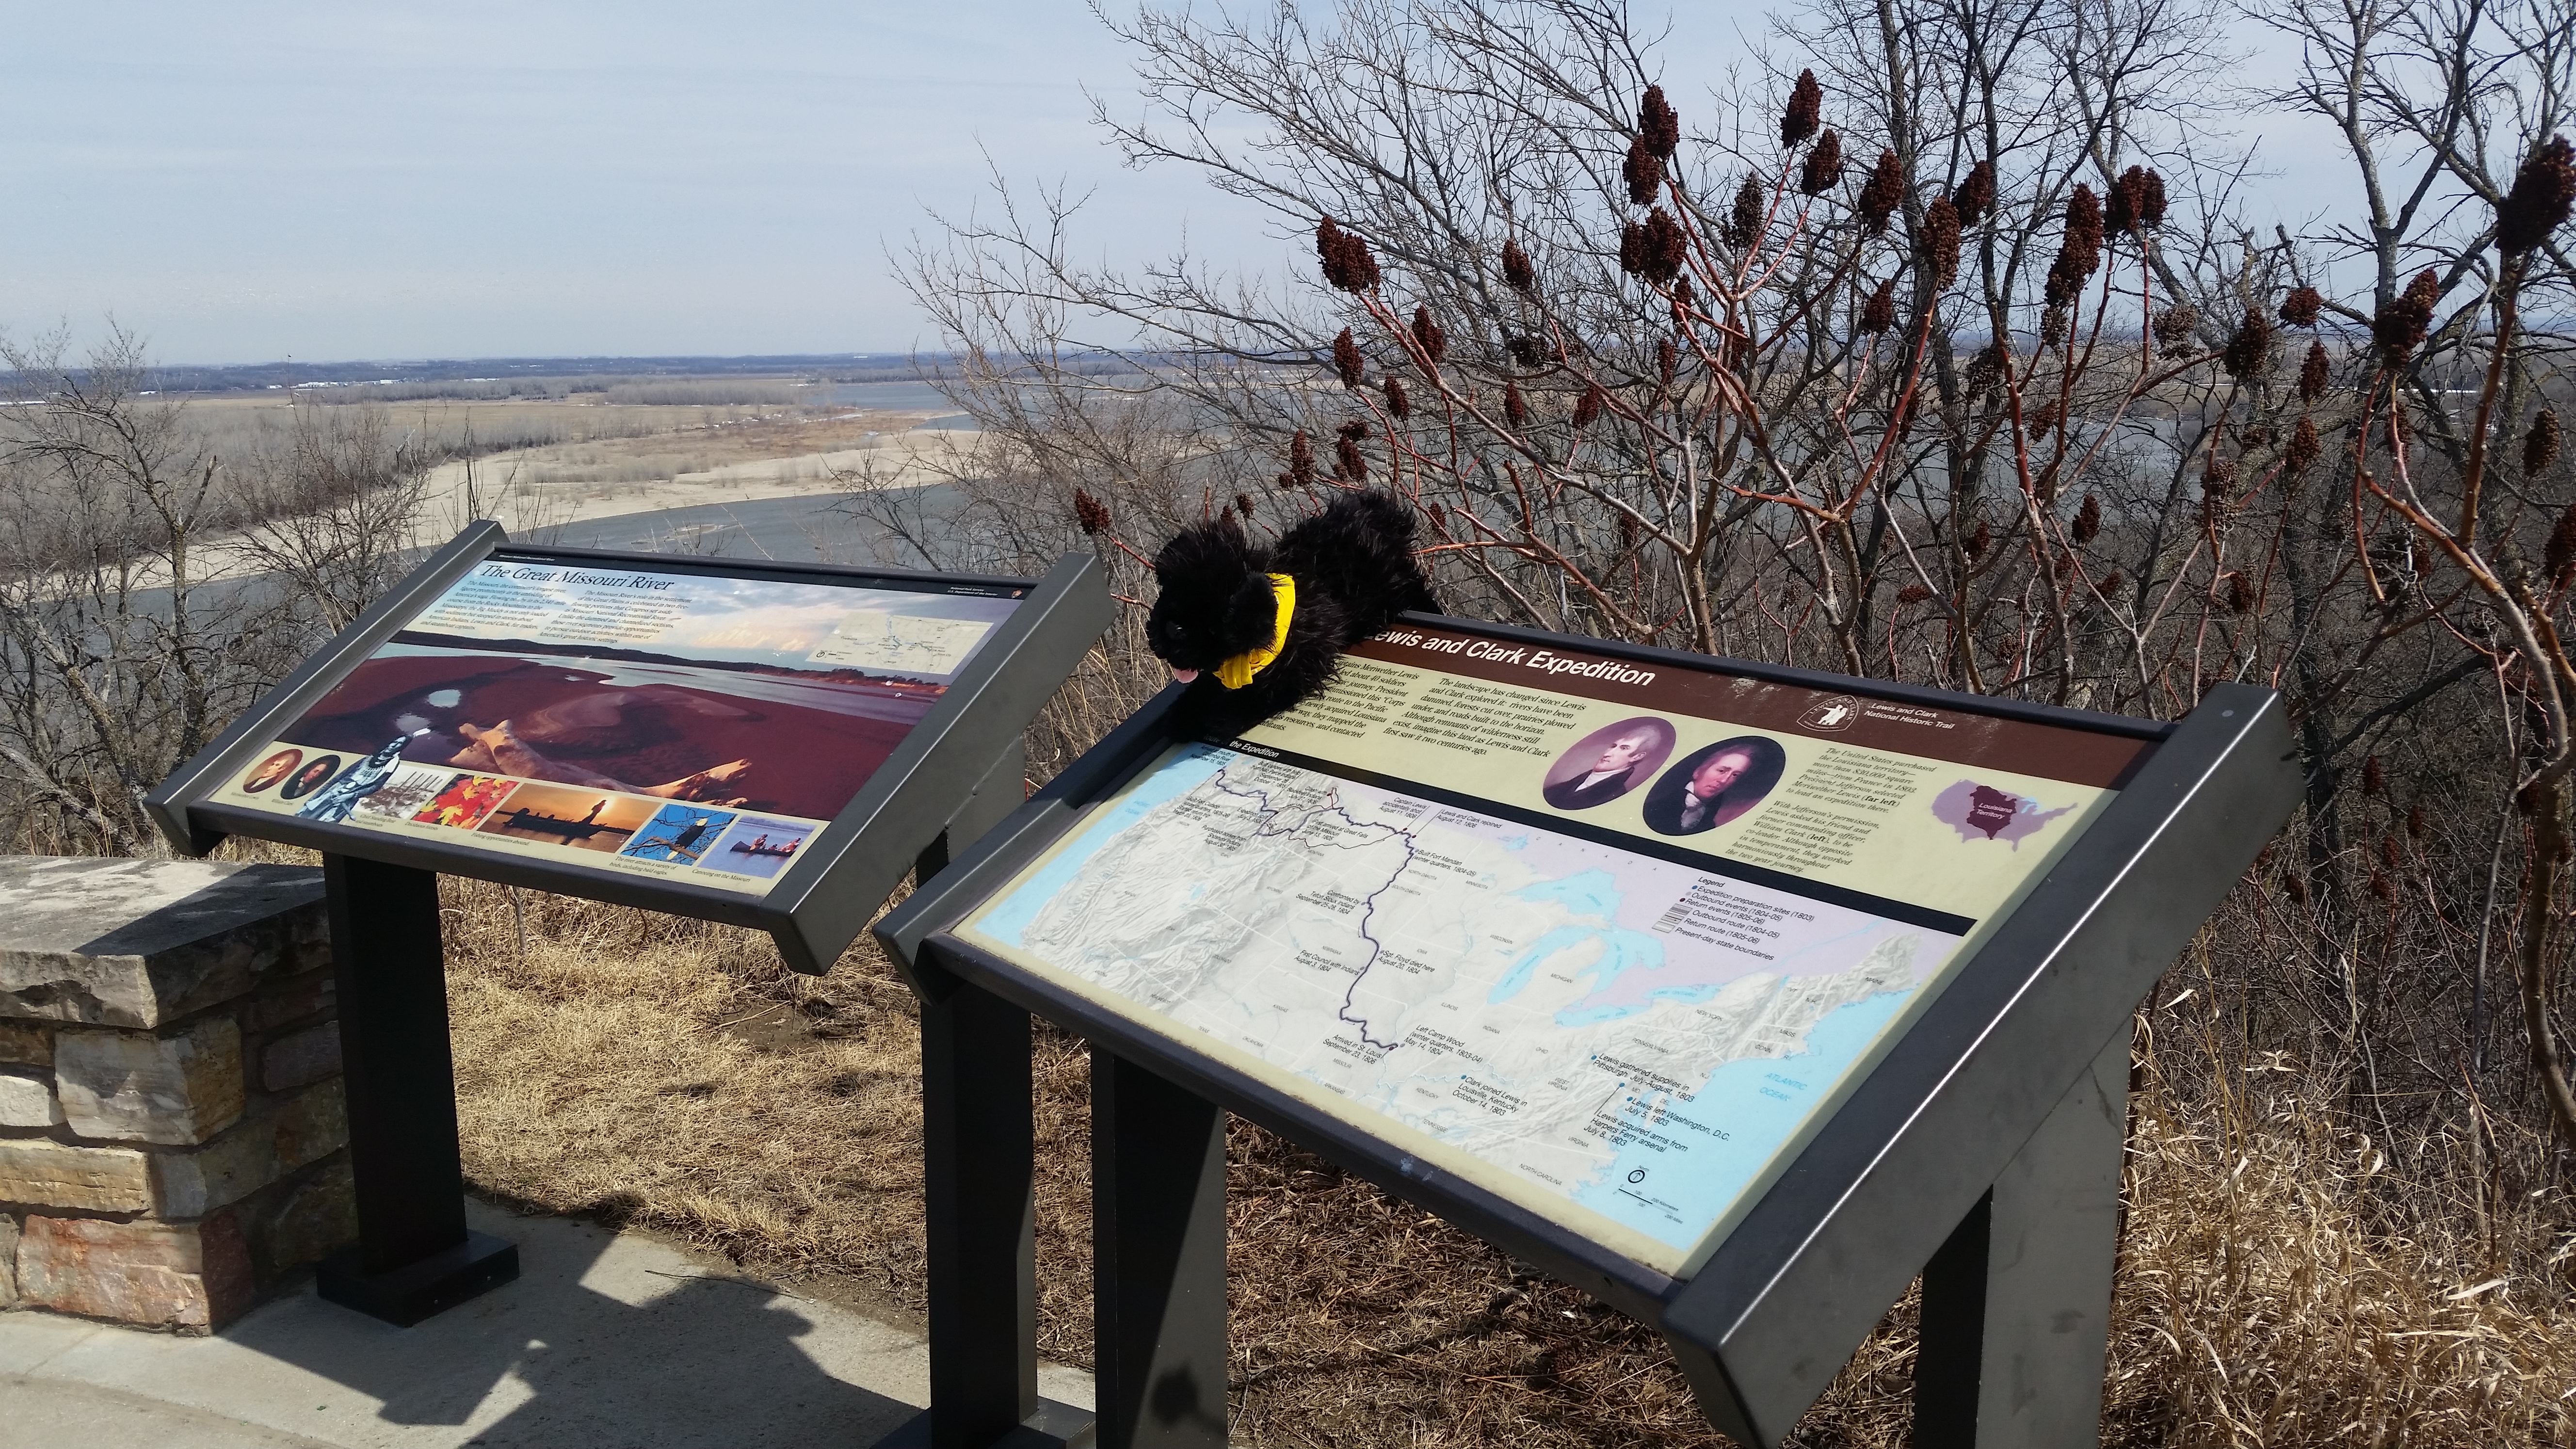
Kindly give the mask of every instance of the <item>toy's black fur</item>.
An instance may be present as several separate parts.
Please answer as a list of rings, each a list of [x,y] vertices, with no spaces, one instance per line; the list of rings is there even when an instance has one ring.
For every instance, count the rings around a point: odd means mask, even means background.
[[[1180,702],[1182,729],[1209,738],[1229,738],[1313,694],[1333,676],[1342,647],[1384,630],[1402,610],[1437,611],[1438,605],[1412,551],[1414,520],[1409,506],[1381,490],[1340,493],[1320,514],[1301,521],[1266,550],[1249,539],[1230,513],[1183,530],[1166,543],[1153,562],[1160,590],[1147,624],[1148,643],[1174,669],[1202,671]],[[1277,620],[1269,573],[1284,573],[1295,581],[1295,602],[1284,647],[1279,656],[1242,689],[1226,690],[1212,672],[1223,660],[1268,644]]]

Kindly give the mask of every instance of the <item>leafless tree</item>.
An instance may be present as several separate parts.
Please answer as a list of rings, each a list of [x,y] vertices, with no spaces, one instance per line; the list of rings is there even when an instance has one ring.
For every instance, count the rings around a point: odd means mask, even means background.
[[[2557,638],[2576,571],[2576,487],[2541,445],[2543,404],[2566,401],[2564,199],[2507,264],[2497,222],[2565,122],[2575,33],[2562,0],[2325,6],[2256,0],[2251,19],[2305,54],[2299,83],[2256,104],[2332,120],[2354,160],[2354,202],[2305,235],[2254,213],[2255,166],[2227,85],[2238,12],[2210,0],[1818,0],[1777,24],[1754,73],[1688,92],[1614,0],[1347,0],[1329,9],[1146,9],[1111,22],[1136,63],[1142,108],[1098,107],[1101,134],[1131,164],[1185,167],[1263,211],[1316,261],[1283,280],[1227,276],[1177,249],[1128,267],[1084,261],[1079,194],[996,182],[988,209],[938,222],[902,259],[911,288],[961,359],[942,386],[988,430],[954,485],[996,538],[1036,553],[1089,535],[1133,598],[1151,595],[1139,557],[1176,523],[1220,507],[1281,525],[1334,486],[1390,485],[1416,501],[1453,612],[2166,718],[2221,679],[2270,685],[2289,695],[2309,783],[2307,812],[2254,880],[2225,950],[2242,1062],[2291,1049],[2358,1121],[2439,1141],[2477,1121],[2476,1202],[2503,1211],[2507,1180],[2563,1180],[2576,1130],[2563,1055],[2568,747],[2576,684]],[[2490,1055],[2490,964],[2510,960],[2528,1051],[2519,1066]],[[2424,268],[2433,294],[2420,338],[2392,347]],[[1153,663],[1130,643],[1107,663],[1141,688]]]
[[[390,419],[380,407],[297,407],[286,435],[255,456],[234,461],[229,501],[240,561],[275,578],[295,598],[306,603],[330,632],[343,628],[409,567],[413,525],[422,512],[431,459],[411,439],[392,436]]]
[[[14,391],[0,417],[0,740],[0,791],[20,847],[139,855],[161,849],[139,802],[331,630],[344,626],[398,570],[419,502],[423,462],[387,439],[381,414],[351,409],[326,421],[303,416],[276,446],[232,462],[217,458],[190,429],[181,405],[155,396],[140,339],[115,328],[87,356],[72,359],[64,333],[0,345]]]

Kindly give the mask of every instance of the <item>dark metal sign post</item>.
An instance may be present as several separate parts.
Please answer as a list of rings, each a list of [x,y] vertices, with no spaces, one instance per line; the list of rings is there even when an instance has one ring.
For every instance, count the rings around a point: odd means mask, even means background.
[[[976,1103],[926,1144],[935,1235],[946,1204],[966,1204],[932,1247],[934,1406],[919,1442],[947,1449],[1098,1443],[1111,1449],[1210,1449],[1225,1442],[1223,1117],[1237,1112],[1659,1329],[1714,1427],[1745,1444],[1779,1443],[1918,1274],[1924,1284],[1914,1443],[1932,1449],[2096,1443],[2116,1237],[2132,1011],[2297,805],[2300,783],[2279,697],[2267,690],[2222,683],[2185,719],[2165,725],[1427,617],[1421,626],[1632,662],[1729,674],[1917,708],[2029,721],[2149,742],[2112,797],[1687,1278],[1655,1270],[1219,1059],[958,936],[957,928],[1176,742],[1163,721],[1176,690],[1167,691],[876,926],[927,1008],[995,1023],[974,1051],[926,1060],[925,1099]],[[1049,1413],[1034,1397],[1032,1187],[1025,1014],[1042,1014],[1092,1042],[1098,1422]]]
[[[518,1276],[516,1245],[466,1228],[436,877],[432,872],[331,853],[323,859],[342,1045],[349,1144],[361,1241],[317,1265],[317,1289],[323,1297],[404,1327]]]
[[[1216,1103],[1104,1050],[1091,1060],[1095,1276],[1104,1287],[1096,1293],[1097,1397],[1104,1440],[1111,1444],[1220,1448],[1227,1442],[1228,1392],[1225,1112]]]
[[[953,844],[972,839],[1022,800],[1021,733],[1108,622],[1111,605],[1096,560],[1070,555],[1038,581],[512,546],[497,524],[474,524],[361,616],[147,799],[157,823],[180,851],[202,855],[229,833],[311,847],[324,853],[360,1242],[318,1268],[321,1295],[400,1326],[417,1322],[517,1276],[516,1247],[465,1227],[436,880],[446,872],[760,929],[771,933],[789,967],[814,975],[826,971],[908,870],[925,880],[947,864]],[[498,853],[475,844],[303,819],[215,798],[280,736],[428,607],[480,566],[494,561],[820,585],[949,591],[1018,600],[846,805],[802,837],[763,895],[613,870],[574,859]]]
[[[1919,1446],[2083,1445],[2097,1440],[2117,1244],[2131,1042],[2121,1031],[1923,1267],[1923,1290],[1914,1394],[1914,1442]]]

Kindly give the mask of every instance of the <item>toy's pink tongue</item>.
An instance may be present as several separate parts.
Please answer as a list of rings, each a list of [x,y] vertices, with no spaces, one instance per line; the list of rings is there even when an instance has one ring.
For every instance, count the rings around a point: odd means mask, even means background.
[[[1185,684],[1193,683],[1201,671],[1175,668],[1171,671],[1176,681]]]

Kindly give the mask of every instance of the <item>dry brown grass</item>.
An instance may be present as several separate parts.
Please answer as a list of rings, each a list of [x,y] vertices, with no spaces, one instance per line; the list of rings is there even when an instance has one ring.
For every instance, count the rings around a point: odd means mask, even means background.
[[[381,404],[388,434],[415,450],[439,456],[477,456],[496,486],[515,464],[532,483],[631,483],[747,463],[865,446],[870,433],[898,433],[929,414],[921,410],[890,412],[782,402],[707,404],[618,401],[593,392],[575,398],[501,401],[418,400]],[[278,393],[189,397],[183,401],[185,426],[202,445],[222,458],[239,459],[283,444],[301,414],[335,418],[358,410]]]
[[[388,423],[419,445],[436,450],[462,449],[470,438],[479,450],[630,439],[741,422],[788,411],[776,405],[666,406],[604,403],[596,400],[461,401],[441,399],[383,403]],[[220,454],[239,454],[263,435],[290,431],[297,408],[329,407],[280,393],[191,397],[184,400],[186,421]]]
[[[630,482],[685,472],[703,472],[728,466],[856,448],[908,426],[919,414],[785,409],[719,409],[676,407],[595,408],[590,411],[614,414],[638,431],[527,449],[512,458],[538,471],[545,482],[583,481]]]
[[[2483,1211],[2446,1199],[2445,1169],[2472,1156],[2460,1143],[2393,1144],[2334,1129],[2331,1117],[2288,1072],[2229,1083],[2186,1105],[2155,1083],[2133,1105],[2130,1203],[2117,1301],[2110,1421],[2120,1442],[2166,1445],[2576,1445],[2576,1241],[2542,1204],[2555,1190],[2527,1191]]]
[[[872,947],[855,949],[828,978],[792,977],[758,936],[522,892],[527,948],[502,887],[449,882],[451,978],[467,1171],[480,1190],[545,1210],[589,1213],[670,1233],[813,1292],[906,1312],[922,1305],[916,1022],[910,998]],[[2249,1094],[2184,1102],[2153,1072],[2140,1102],[2107,1438],[2118,1445],[2527,1445],[2576,1443],[2576,1326],[2566,1262],[2471,1296],[2489,1250],[2447,1235],[2380,1148],[2323,1137],[2284,1076],[2259,1100]],[[1268,1134],[1237,1124],[1232,1135],[1231,1276],[1238,1443],[1308,1445],[1716,1446],[1653,1334]],[[1041,1337],[1047,1354],[1088,1362],[1087,1064],[1080,1043],[1042,1031],[1039,1067]],[[1802,1445],[1901,1445],[1912,1356],[1911,1302],[1900,1304],[1797,1434]]]

